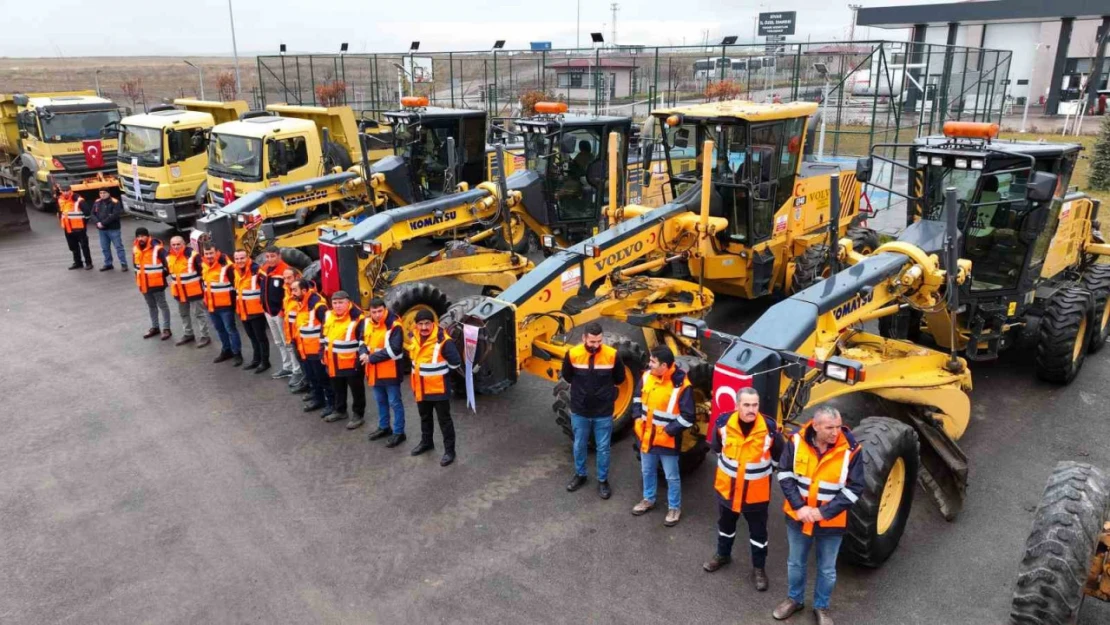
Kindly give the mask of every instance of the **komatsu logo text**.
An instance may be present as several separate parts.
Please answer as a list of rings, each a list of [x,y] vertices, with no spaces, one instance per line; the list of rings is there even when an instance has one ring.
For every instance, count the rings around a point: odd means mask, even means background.
[[[848,302],[839,306],[833,310],[834,319],[838,320],[870,303],[873,299],[873,291],[865,294],[858,295]]]
[[[595,268],[599,271],[610,268],[642,251],[644,247],[643,241],[637,241],[603,258],[594,261]]]
[[[439,215],[429,216],[409,221],[408,224],[411,230],[417,230],[425,228],[448,221],[456,219],[457,211],[451,210],[445,211]]]

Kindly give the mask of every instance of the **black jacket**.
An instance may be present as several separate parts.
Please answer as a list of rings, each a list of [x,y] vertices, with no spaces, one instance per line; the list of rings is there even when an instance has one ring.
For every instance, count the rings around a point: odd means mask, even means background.
[[[120,230],[121,226],[120,221],[123,211],[121,203],[115,198],[110,197],[106,200],[97,199],[93,204],[92,213],[94,220],[101,225],[103,230]]]
[[[265,280],[261,280],[262,302],[265,313],[270,316],[284,316],[284,306],[285,286],[283,273],[288,266],[283,263],[280,263],[274,267],[266,269],[260,267],[260,277],[265,276]]]
[[[593,366],[595,354],[590,354],[590,368],[585,370],[572,366],[569,352],[565,355],[560,376],[570,384],[571,412],[576,415],[584,417],[601,417],[612,418],[617,394],[617,387],[625,381],[625,370],[618,352],[613,368],[609,370],[595,370]]]

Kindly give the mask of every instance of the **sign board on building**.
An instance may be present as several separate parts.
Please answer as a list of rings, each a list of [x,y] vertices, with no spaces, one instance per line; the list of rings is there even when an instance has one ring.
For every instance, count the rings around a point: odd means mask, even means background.
[[[759,13],[758,20],[758,36],[785,35],[795,35],[796,11],[789,11],[787,12],[773,12]]]
[[[547,51],[552,49],[552,42],[548,41],[541,42],[530,42],[530,49],[533,51]]]

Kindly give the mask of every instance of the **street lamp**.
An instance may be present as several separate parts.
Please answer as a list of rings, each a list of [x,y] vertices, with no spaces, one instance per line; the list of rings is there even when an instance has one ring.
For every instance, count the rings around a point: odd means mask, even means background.
[[[408,71],[399,63],[393,62],[393,66],[397,68],[398,72],[398,86],[399,106],[403,106],[402,99],[404,95],[403,84],[403,77],[407,75],[412,83],[415,84],[412,74]]]
[[[232,6],[232,0],[228,0],[229,16],[233,48],[233,55],[235,68],[236,88],[236,93],[238,94],[242,93],[238,58],[237,51],[237,47]]]
[[[182,60],[185,64],[195,69],[198,73],[199,95],[200,101],[205,99],[204,93],[203,80],[203,76],[202,69],[198,66],[187,60]]]
[[[102,96],[99,84],[99,75],[101,72],[101,70],[97,69],[94,74],[94,79],[96,92],[98,97]]]
[[[817,160],[820,161],[823,159],[823,150],[825,139],[827,112],[827,106],[829,95],[829,77],[827,65],[823,63],[814,63],[813,68],[816,73],[824,79],[824,87],[822,101],[821,123],[820,127],[819,142]]]

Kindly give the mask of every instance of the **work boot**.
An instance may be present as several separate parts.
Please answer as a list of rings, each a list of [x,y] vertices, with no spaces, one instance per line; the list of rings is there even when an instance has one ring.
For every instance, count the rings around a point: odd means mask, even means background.
[[[815,608],[814,611],[817,625],[834,625],[834,621],[829,613],[828,609]]]
[[[681,510],[676,508],[670,508],[667,513],[663,524],[667,527],[672,527],[678,524],[680,520],[681,516]]]
[[[243,358],[240,352],[233,355],[233,367],[240,367],[243,363]]]
[[[197,341],[196,348],[199,349],[203,348],[211,344],[211,339],[208,337],[202,337]]]
[[[441,467],[445,467],[451,465],[455,460],[455,453],[452,451],[447,451],[442,457],[440,463]]]
[[[272,379],[279,379],[289,377],[292,375],[292,372],[287,369],[283,368],[276,372],[272,375]]]
[[[174,342],[175,346],[181,346],[195,341],[195,336],[187,335]]]
[[[84,269],[88,271],[93,269],[94,267],[92,263],[87,263],[84,267]]]
[[[325,420],[334,413],[334,407],[329,405],[325,405],[323,412],[318,416]]]
[[[120,267],[121,272],[128,272],[128,269],[126,265]]]
[[[229,351],[223,350],[218,355],[213,361],[213,363],[220,363],[229,360],[233,358],[233,354]]]
[[[760,592],[765,592],[768,588],[769,583],[764,568],[753,568],[752,579],[756,590]]]
[[[387,440],[385,446],[388,448],[394,448],[400,445],[408,439],[404,433],[401,433],[390,436]]]
[[[315,397],[312,393],[306,392],[302,394],[301,401],[305,403],[308,403],[313,401],[317,401]]]
[[[310,386],[306,383],[301,384],[290,388],[290,393],[295,394],[305,394],[310,390]]]
[[[288,386],[290,387],[294,387],[299,385],[305,383],[304,373],[299,372],[291,375],[289,379]]]
[[[252,360],[247,366],[243,367],[243,370],[252,370],[260,366],[260,361],[258,360]]]
[[[160,332],[159,328],[152,327],[143,335],[142,339],[147,339],[158,335]]]
[[[600,497],[604,500],[610,499],[612,493],[608,481],[599,481],[598,486],[598,493]]]
[[[588,482],[588,476],[575,474],[565,487],[568,492],[573,492],[579,489]]]
[[[352,415],[349,421],[347,422],[346,427],[347,430],[352,430],[356,429],[360,427],[364,424],[364,418],[360,415]]]
[[[324,403],[314,399],[307,403],[303,406],[302,411],[306,413],[312,412],[320,409],[324,407]]]
[[[333,412],[323,419],[325,422],[330,423],[349,418],[346,412]]]
[[[370,441],[376,441],[393,435],[391,428],[379,428],[373,432],[369,434],[368,439]]]
[[[166,329],[162,331],[160,340],[164,341],[170,339],[172,336],[172,332],[170,329]]]
[[[83,265],[80,263],[72,263],[68,268],[68,270],[75,270],[82,269]]]
[[[773,618],[777,620],[785,620],[789,618],[794,614],[800,611],[804,608],[804,604],[795,602],[792,598],[787,598],[774,609],[772,613]]]
[[[413,456],[418,456],[434,449],[434,444],[430,442],[421,441],[418,445],[411,450],[410,455]]]
[[[655,507],[655,503],[651,501],[644,499],[633,507],[632,512],[633,516],[640,516],[646,513],[651,510]]]
[[[731,561],[731,556],[725,556],[715,553],[711,558],[703,564],[703,570],[707,572],[712,573],[728,565]]]
[[[100,267],[99,271],[101,272],[110,271],[114,269],[115,268],[111,265],[105,265]]]
[[[268,361],[263,361],[257,368],[254,372],[257,375],[261,374],[267,371],[271,368],[271,363]]]

